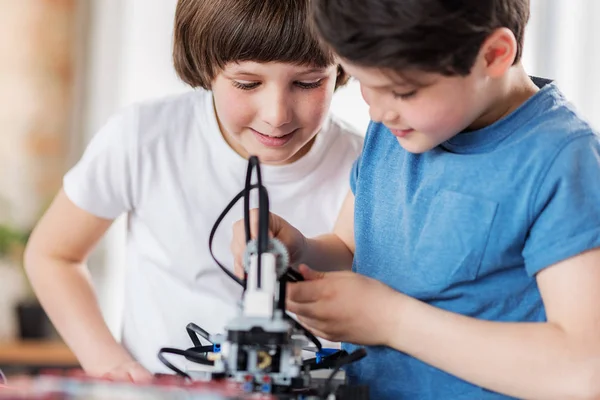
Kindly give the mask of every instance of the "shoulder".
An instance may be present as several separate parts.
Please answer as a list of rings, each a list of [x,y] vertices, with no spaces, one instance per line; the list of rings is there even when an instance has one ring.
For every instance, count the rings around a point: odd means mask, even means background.
[[[135,121],[135,130],[139,138],[139,145],[148,144],[167,135],[171,141],[189,133],[196,125],[200,126],[200,121],[208,119],[207,111],[212,99],[211,92],[203,90],[196,90],[138,103],[128,107],[121,112],[129,121]]]
[[[551,94],[541,106],[543,109],[521,127],[523,133],[520,137],[519,144],[533,150],[535,153],[543,152],[546,159],[550,161],[560,154],[571,149],[587,144],[593,145],[598,139],[598,134],[576,109],[559,91],[553,83],[549,90]]]
[[[113,153],[135,158],[142,155],[146,156],[158,149],[165,149],[184,148],[189,141],[193,133],[198,132],[202,126],[207,131],[212,124],[204,124],[210,116],[208,111],[211,104],[212,94],[207,91],[192,91],[149,101],[136,103],[124,107],[111,116],[107,121],[93,136],[85,151],[85,158],[95,158],[107,153]]]

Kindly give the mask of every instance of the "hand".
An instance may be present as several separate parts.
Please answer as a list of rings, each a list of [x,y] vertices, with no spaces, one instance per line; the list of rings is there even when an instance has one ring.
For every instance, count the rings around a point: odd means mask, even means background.
[[[125,381],[137,383],[150,383],[154,378],[153,374],[144,368],[144,367],[134,360],[131,360],[118,365],[109,371],[103,374],[100,378],[115,381]]]
[[[304,251],[306,247],[306,239],[302,233],[276,214],[270,213],[269,218],[269,237],[278,239],[284,244],[288,251],[290,258],[290,263],[293,265],[300,262]],[[231,250],[235,258],[235,274],[239,277],[243,277],[244,273],[243,262],[243,258],[246,247],[246,239],[243,219],[236,222],[233,226],[233,238],[231,244]],[[257,237],[258,225],[258,209],[252,209],[250,212],[250,224],[251,236],[253,239]]]
[[[335,341],[343,341],[363,345],[388,345],[391,337],[395,334],[395,318],[401,311],[398,307],[398,300],[402,300],[403,295],[378,281],[350,271],[321,273],[309,269],[306,265],[300,265],[300,271],[305,278],[304,282],[288,284],[287,295],[287,307],[289,311],[296,314],[300,322],[314,334],[328,340]]]

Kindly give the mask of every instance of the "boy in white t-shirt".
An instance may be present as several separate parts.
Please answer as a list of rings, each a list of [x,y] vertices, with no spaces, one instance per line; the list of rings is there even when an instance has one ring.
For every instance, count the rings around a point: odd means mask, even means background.
[[[261,159],[264,185],[269,189],[271,210],[297,226],[307,237],[331,231],[347,190],[350,167],[362,147],[362,138],[327,115],[333,93],[347,78],[329,50],[322,47],[309,24],[309,0],[265,0],[257,3],[238,0],[180,0],[177,6],[174,41],[174,63],[179,76],[198,91],[131,107],[112,118],[95,136],[79,163],[66,174],[62,189],[32,234],[26,253],[26,268],[36,292],[53,322],[88,374],[137,381],[151,380],[151,372],[165,371],[156,356],[160,347],[190,347],[185,327],[191,321],[214,333],[222,332],[224,324],[234,316],[241,289],[214,264],[207,249],[208,237],[213,224],[227,203],[243,188],[247,157],[252,153]],[[128,223],[126,291],[121,345],[112,337],[101,315],[85,265],[87,256],[115,218],[127,212]],[[229,249],[231,234],[229,227],[242,216],[241,204],[224,222],[213,247],[219,260],[233,262]]]

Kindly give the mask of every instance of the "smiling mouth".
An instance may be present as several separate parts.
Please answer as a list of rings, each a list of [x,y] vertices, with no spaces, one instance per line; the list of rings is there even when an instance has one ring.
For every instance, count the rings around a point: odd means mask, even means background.
[[[277,139],[284,138],[296,132],[297,128],[292,131],[284,135],[271,135],[260,132],[251,128],[250,128],[253,132],[258,134],[269,138],[273,138]]]
[[[402,138],[403,137],[409,134],[415,130],[413,129],[390,129],[390,131],[394,136]]]
[[[280,147],[288,143],[292,139],[294,135],[299,129],[296,129],[289,133],[282,136],[273,136],[265,134],[250,128],[256,139],[263,145],[269,147]]]

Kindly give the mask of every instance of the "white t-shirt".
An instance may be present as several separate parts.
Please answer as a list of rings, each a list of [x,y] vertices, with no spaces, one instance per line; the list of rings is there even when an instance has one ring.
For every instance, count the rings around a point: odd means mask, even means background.
[[[192,321],[211,333],[222,333],[226,323],[236,314],[242,289],[215,264],[208,251],[209,233],[217,218],[230,201],[244,186],[247,162],[229,147],[220,133],[210,92],[199,90],[173,97],[130,107],[112,118],[93,138],[81,160],[64,176],[64,190],[71,201],[83,210],[99,217],[113,219],[128,212],[127,263],[122,339],[125,346],[142,365],[154,372],[166,371],[156,356],[160,347],[187,348],[193,346],[184,328]],[[268,191],[271,211],[283,217],[308,237],[330,232],[349,188],[349,172],[362,147],[362,138],[344,124],[329,117],[309,152],[297,162],[282,166],[261,165],[263,182]],[[216,235],[213,249],[218,260],[230,268],[233,264],[230,246],[232,224],[243,217],[243,200],[223,220]]]

